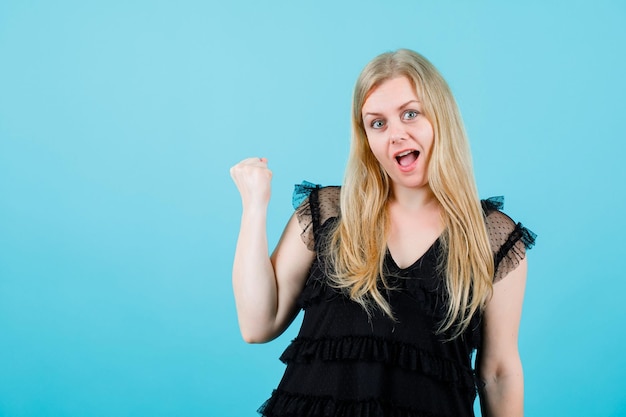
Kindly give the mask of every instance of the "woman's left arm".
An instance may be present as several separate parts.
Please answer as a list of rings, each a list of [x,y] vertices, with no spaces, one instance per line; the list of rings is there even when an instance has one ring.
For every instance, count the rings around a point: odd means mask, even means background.
[[[494,284],[492,297],[485,309],[483,319],[483,338],[482,345],[477,358],[477,373],[485,385],[480,393],[482,416],[487,417],[512,417],[523,416],[523,402],[524,392],[523,371],[518,348],[518,334],[523,302],[527,271],[527,262],[525,257],[514,270],[510,272],[502,279]]]

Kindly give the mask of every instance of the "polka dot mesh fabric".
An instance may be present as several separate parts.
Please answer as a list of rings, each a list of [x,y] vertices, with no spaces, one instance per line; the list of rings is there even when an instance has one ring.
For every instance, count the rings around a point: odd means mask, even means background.
[[[495,272],[494,277],[494,282],[498,282],[519,265],[520,261],[524,259],[526,253],[526,249],[530,249],[534,244],[536,236],[533,232],[527,229],[520,223],[516,223],[508,216],[500,211],[503,207],[504,198],[500,197],[493,197],[482,201],[482,205],[486,216],[485,221],[488,235],[494,255]]]
[[[337,186],[323,187],[309,183],[303,183],[296,187],[296,193],[300,192],[309,194],[296,209],[296,213],[302,230],[301,236],[308,249],[314,252],[315,246],[314,231],[315,227],[325,223],[329,218],[338,217],[340,213],[340,187]],[[319,210],[311,211],[311,204],[315,207],[319,207]],[[315,194],[310,192],[315,189],[319,190]],[[316,199],[316,201],[311,201],[311,199]]]

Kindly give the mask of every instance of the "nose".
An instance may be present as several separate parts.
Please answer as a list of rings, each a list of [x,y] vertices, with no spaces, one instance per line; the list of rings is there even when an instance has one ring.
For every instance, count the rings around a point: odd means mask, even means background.
[[[394,123],[390,123],[388,127],[389,139],[392,144],[406,139],[406,132],[400,121]]]

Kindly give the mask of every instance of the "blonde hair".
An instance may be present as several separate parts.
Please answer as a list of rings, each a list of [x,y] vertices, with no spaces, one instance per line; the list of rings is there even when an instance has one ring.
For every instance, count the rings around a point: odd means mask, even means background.
[[[327,250],[333,270],[331,274],[331,284],[347,291],[350,297],[364,307],[369,314],[376,306],[393,319],[393,311],[379,290],[378,283],[381,279],[384,289],[390,289],[385,279],[384,262],[387,248],[386,241],[389,225],[387,204],[391,191],[390,179],[370,150],[362,118],[362,108],[369,94],[384,81],[404,75],[410,80],[423,107],[423,113],[433,126],[434,142],[427,174],[430,187],[441,207],[442,221],[445,229],[440,240],[446,256],[441,256],[439,268],[444,272],[448,301],[446,314],[437,331],[441,333],[450,331],[450,339],[457,337],[467,328],[473,315],[482,309],[491,296],[494,263],[481,206],[474,179],[469,145],[458,107],[446,82],[430,62],[415,51],[402,49],[377,56],[362,71],[355,85],[352,108],[352,143],[341,194],[341,218],[331,236]]]

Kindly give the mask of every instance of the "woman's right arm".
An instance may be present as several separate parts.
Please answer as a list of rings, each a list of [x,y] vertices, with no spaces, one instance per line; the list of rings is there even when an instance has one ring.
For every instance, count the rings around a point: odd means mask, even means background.
[[[296,300],[304,285],[307,273],[315,256],[314,252],[308,250],[300,236],[301,231],[295,214],[289,221],[273,254],[269,256],[266,228],[267,210],[271,193],[271,172],[268,168],[266,159],[249,157],[231,168],[231,175],[239,190],[242,200],[243,211],[233,266],[233,286],[240,329],[243,339],[249,343],[260,343],[269,341],[280,335],[297,315]]]

